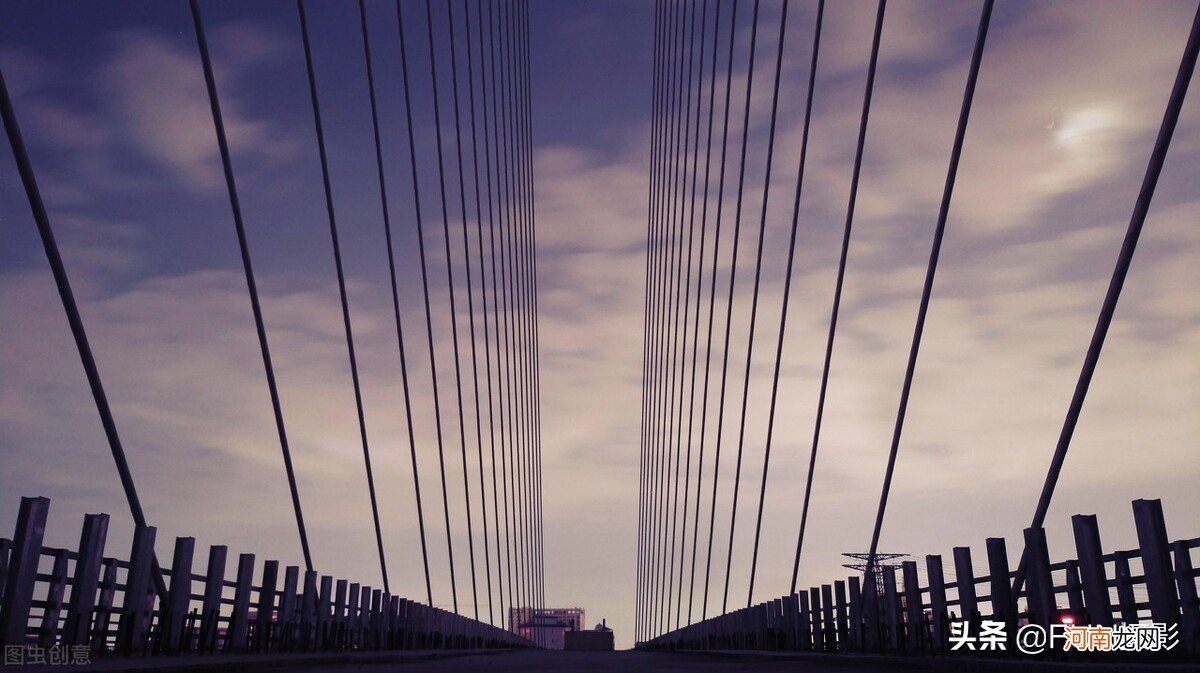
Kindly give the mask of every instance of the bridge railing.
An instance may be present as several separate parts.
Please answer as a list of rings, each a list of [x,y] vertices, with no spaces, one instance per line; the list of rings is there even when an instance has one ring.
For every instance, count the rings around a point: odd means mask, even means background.
[[[1010,569],[1004,538],[986,539],[987,574],[977,575],[969,546],[953,548],[953,581],[946,581],[947,570],[940,555],[926,555],[922,568],[913,560],[880,568],[875,586],[864,587],[858,575],[697,622],[638,645],[654,649],[774,650],[940,654],[965,647],[977,653],[1012,654],[1016,649],[1014,639],[1019,626],[1033,623],[1048,629],[1053,624],[1103,626],[1149,622],[1164,624],[1175,655],[1200,656],[1200,603],[1197,599],[1197,572],[1192,551],[1200,547],[1200,537],[1169,542],[1160,500],[1136,500],[1132,503],[1139,548],[1104,554],[1095,515],[1075,515],[1072,520],[1077,558],[1051,564],[1044,529],[1025,529],[1023,542],[1031,559],[1024,587],[1014,593],[1015,570]],[[1004,648],[982,647],[974,640],[982,633],[983,621],[1004,623]]]
[[[137,527],[128,561],[103,555],[109,520],[108,514],[86,514],[78,547],[74,550],[42,546],[49,505],[47,498],[22,498],[13,539],[0,539],[0,636],[6,646],[53,648],[87,656],[252,653],[419,649],[512,648],[531,647],[531,642],[506,630],[360,584],[267,560],[256,566],[255,554],[243,553],[230,565],[227,546],[211,545],[203,573],[194,572],[194,537],[176,537],[170,568],[158,568],[154,557],[155,527]]]

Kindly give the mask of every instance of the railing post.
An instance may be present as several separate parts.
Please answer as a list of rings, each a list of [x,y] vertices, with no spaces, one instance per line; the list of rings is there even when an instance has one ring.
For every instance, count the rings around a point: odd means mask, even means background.
[[[1024,529],[1024,538],[1028,556],[1027,601],[1029,608],[1029,621],[1046,627],[1057,612],[1046,539],[1044,528],[1031,528]]]
[[[822,607],[820,591],[819,587],[811,587],[809,593],[811,608],[812,640],[814,651],[824,651],[825,647],[825,639],[822,618]]]
[[[301,601],[301,647],[305,650],[313,649],[316,645],[317,613],[317,575],[315,571],[307,570],[304,576],[303,595]]]
[[[786,637],[784,600],[781,596],[773,601],[773,612],[771,624],[772,638],[772,648],[779,650],[785,649],[786,645]]]
[[[958,592],[960,616],[963,620],[973,625],[978,621],[978,606],[971,552],[970,547],[954,547],[953,552],[955,572],[955,585]]]
[[[216,652],[218,646],[220,613],[224,587],[224,580],[228,548],[223,545],[214,545],[210,547],[205,578],[205,585],[201,616],[201,624],[198,648],[200,652]]]
[[[931,645],[934,653],[941,653],[945,651],[948,637],[948,621],[947,602],[942,559],[940,555],[926,555],[926,570],[930,593],[931,622]]]
[[[903,588],[905,603],[906,631],[904,635],[904,645],[907,650],[918,652],[924,650],[923,625],[923,608],[917,570],[916,561],[903,561],[902,566]]]
[[[48,648],[57,643],[59,619],[64,601],[68,568],[68,550],[60,549],[53,553],[54,560],[48,583],[47,592],[39,633],[39,645]]]
[[[160,617],[160,633],[165,635],[163,642],[167,651],[172,653],[190,649],[190,634],[186,639],[183,634],[191,598],[192,569],[195,539],[191,537],[176,537],[170,577],[170,584],[167,602]]]
[[[393,636],[395,625],[395,616],[396,598],[389,593],[384,593],[383,597],[381,627],[380,625],[381,641],[379,647],[386,650],[393,648]]]
[[[49,499],[42,497],[35,498],[23,497],[20,504],[5,584],[4,600],[0,607],[0,637],[5,645],[25,645],[26,635],[49,506]]]
[[[333,639],[335,649],[343,649],[347,648],[348,628],[347,597],[348,587],[348,580],[338,579],[335,583],[334,600],[332,606],[333,613],[332,617],[335,633]]]
[[[361,593],[359,583],[350,583],[349,588],[345,626],[345,649],[355,649],[355,638],[358,628],[358,605]]]
[[[87,645],[91,619],[96,598],[109,519],[108,514],[86,514],[79,544],[70,599],[62,641],[68,646]]]
[[[285,571],[283,590],[279,603],[279,622],[280,626],[277,639],[280,649],[284,651],[290,651],[294,646],[297,618],[297,592],[299,577],[299,568],[295,566],[286,566]]]
[[[1088,624],[1095,625],[1111,626],[1113,622],[1112,607],[1096,515],[1074,515],[1072,522]]]
[[[255,555],[250,553],[243,553],[239,555],[233,608],[231,613],[226,636],[226,650],[233,652],[240,653],[246,650],[249,626],[248,615],[252,589]]]
[[[273,560],[266,560],[264,564],[261,584],[258,597],[254,643],[254,651],[264,653],[269,651],[275,634],[273,632],[275,625],[274,615],[276,586],[278,578],[279,561]]]
[[[784,612],[785,648],[789,650],[794,650],[799,649],[799,607],[797,594],[793,593],[784,599]]]
[[[1010,571],[1005,538],[986,538],[986,548],[988,560],[992,614],[992,619],[1007,623],[1007,632],[1015,634],[1015,611],[1016,604],[1012,594],[1012,585],[1010,579]]]
[[[369,609],[370,613],[369,626],[369,642],[364,645],[370,649],[379,649],[379,636],[380,620],[382,600],[382,590],[376,589],[371,592]]]
[[[1114,570],[1118,601],[1122,622],[1128,624],[1138,623],[1139,619],[1133,589],[1132,575],[1129,565],[1130,554],[1126,551],[1115,551],[1114,556]]]
[[[888,631],[887,646],[894,651],[900,649],[900,632],[902,628],[902,616],[896,583],[896,569],[894,565],[886,565],[881,567],[884,583],[884,593],[886,620]]]
[[[823,632],[825,643],[825,651],[836,651],[837,647],[836,636],[837,632],[837,628],[834,616],[834,611],[832,585],[827,584],[823,584],[821,588],[823,615]]]
[[[879,572],[878,568],[870,575],[864,576],[861,596],[862,612],[864,621],[863,630],[864,634],[863,639],[864,648],[873,652],[879,650],[880,624],[880,598],[878,594],[879,589],[876,576]]]
[[[126,655],[135,653],[144,649],[154,596],[151,591],[151,574],[154,557],[155,527],[136,527],[122,604],[121,627],[118,632],[118,650]]]
[[[809,651],[813,650],[815,645],[813,637],[809,598],[808,592],[802,591],[798,593],[798,649],[802,651]]]
[[[1132,502],[1151,615],[1153,621],[1170,625],[1179,624],[1179,603],[1174,580],[1168,540],[1162,508],[1160,500],[1139,499]]]
[[[849,647],[849,624],[847,610],[847,603],[846,582],[843,580],[837,580],[834,584],[835,589],[837,625],[836,629],[837,637],[837,647],[838,651],[846,651]]]
[[[1185,541],[1177,541],[1172,544],[1175,580],[1178,588],[1181,610],[1180,639],[1186,650],[1194,654],[1200,653],[1200,604],[1197,597],[1196,585],[1188,546]]]
[[[319,642],[319,647],[328,649],[333,641],[331,631],[331,605],[333,582],[333,576],[323,575],[320,581],[320,591],[318,595],[318,624],[320,633]]]
[[[103,569],[102,578],[98,585],[99,593],[92,621],[90,651],[96,653],[108,652],[109,623],[113,605],[117,580],[117,563],[115,559],[108,558],[103,560]]]
[[[855,576],[848,577],[849,597],[850,627],[850,642],[853,649],[858,650],[864,646],[862,625],[863,621],[862,594],[859,577]]]

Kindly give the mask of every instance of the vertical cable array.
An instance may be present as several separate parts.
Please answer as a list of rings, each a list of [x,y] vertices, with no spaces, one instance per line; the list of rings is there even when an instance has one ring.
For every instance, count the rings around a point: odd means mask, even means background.
[[[303,0],[297,0],[297,7],[300,23],[314,124],[320,162],[325,201],[337,276],[352,381],[355,397],[358,423],[366,469],[367,481],[383,583],[385,591],[390,591],[386,566],[378,508],[369,448],[363,403],[344,273],[333,200],[326,147],[307,20]]]
[[[701,301],[700,296],[703,275],[702,270],[707,231],[702,220],[700,231],[700,247],[696,260],[696,296],[692,324],[692,349],[690,369],[690,391],[688,397],[688,416],[686,446],[686,457],[684,463],[684,487],[682,493],[683,510],[679,541],[679,589],[677,593],[675,620],[677,629],[681,626],[684,587],[683,583],[688,527],[688,501],[691,485],[694,407],[699,340],[698,336]],[[684,307],[690,308],[691,285],[690,280],[696,216],[696,201],[699,172],[698,168],[704,81],[704,47],[707,35],[708,0],[703,0],[701,11],[699,49],[700,53],[699,66],[697,70],[696,121],[693,131],[693,150],[691,183],[689,201],[689,246]],[[684,425],[682,421],[684,409],[682,388],[687,377],[681,375],[681,383],[678,436],[682,436]],[[686,365],[687,318],[685,309],[684,322],[684,351]],[[710,108],[709,127],[711,133],[711,112]]]
[[[503,325],[497,329],[498,352],[503,353],[502,364],[503,376],[498,375],[504,410],[501,414],[501,463],[504,488],[506,565],[508,578],[510,610],[520,619],[519,604],[523,603],[520,586],[519,553],[516,542],[517,526],[515,464],[514,459],[516,432],[514,418],[512,346],[513,338],[510,305],[512,301],[508,269],[507,227],[511,227],[511,219],[507,206],[507,177],[502,156],[507,153],[507,134],[502,130],[501,95],[503,88],[499,82],[499,74],[504,71],[498,66],[496,18],[493,3],[488,2],[489,64],[492,108],[491,114],[496,152],[496,214],[495,227],[490,238],[492,246],[493,287],[497,287],[496,276],[499,275],[500,296],[497,322]],[[499,239],[499,264],[496,255],[496,243]],[[498,266],[502,267],[500,274],[496,271]]]
[[[456,395],[474,619],[482,618],[475,551],[471,472],[477,468],[488,620],[495,623],[497,609],[520,607],[520,620],[534,619],[546,603],[535,182],[534,177],[532,53],[529,6],[525,0],[489,1],[485,28],[483,0],[462,0],[463,45],[459,44],[455,0],[447,0],[444,23],[454,121],[454,155],[449,158],[442,131],[438,54],[443,34],[431,0],[425,0],[425,18],[450,323],[454,351]],[[314,566],[269,343],[211,57],[198,0],[188,0],[223,173],[305,565],[310,572]],[[134,521],[140,528],[147,525],[129,467],[3,77],[0,72],[0,114]],[[366,418],[361,374],[349,303],[346,260],[341,245],[310,23],[304,0],[296,0],[306,79],[332,251],[383,590],[391,592]],[[385,239],[427,600],[434,603],[403,322],[381,120],[366,1],[357,5],[381,215]],[[405,121],[423,299],[453,609],[458,610],[449,489],[447,481],[429,267],[420,190],[422,180],[403,1],[396,4]],[[455,268],[460,262],[464,268],[475,440],[474,469],[468,454],[467,408],[464,399]],[[451,200],[457,188],[463,259],[457,259],[451,238]],[[152,569],[156,592],[165,598],[165,582],[155,559]],[[483,387],[486,391],[489,468],[485,461]],[[492,535],[495,539],[496,576],[492,575]],[[457,184],[448,184],[447,171],[457,171]],[[488,513],[488,472],[493,510]],[[478,341],[482,329],[482,366]],[[464,127],[469,122],[470,150]]]
[[[762,259],[766,235],[767,214],[771,173],[773,165],[779,93],[786,28],[788,0],[784,0],[782,5],[770,119],[758,241],[747,344],[737,456],[735,465],[734,486],[730,518],[730,526],[723,605],[723,612],[727,605],[731,575],[733,550],[735,545],[735,530],[748,405],[752,366],[753,347],[761,283]],[[751,59],[753,59],[753,47],[760,0],[755,0],[754,19],[751,42]],[[741,189],[739,186],[739,218]],[[750,98],[748,92],[747,99],[748,107]]]
[[[653,60],[651,98],[651,115],[647,201],[647,253],[646,257],[643,331],[642,380],[639,459],[638,522],[636,542],[635,584],[634,598],[635,642],[644,641],[646,634],[645,596],[645,581],[648,573],[646,551],[649,522],[648,503],[649,476],[648,471],[649,448],[648,443],[648,408],[650,336],[652,283],[653,215],[656,204],[656,176],[658,164],[658,140],[660,135],[659,94],[661,89],[662,47],[665,22],[664,13],[664,0],[656,0],[653,42]]]
[[[787,259],[784,275],[784,290],[781,302],[781,311],[776,348],[763,459],[763,469],[757,513],[748,592],[748,604],[752,603],[758,556],[773,435],[777,406],[779,383],[792,282],[801,201],[807,156],[809,135],[825,2],[818,0],[808,86],[806,98],[799,163],[795,189]]]
[[[724,412],[728,378],[729,351],[737,273],[738,250],[740,238],[751,108],[758,26],[759,0],[755,0],[754,12],[751,21],[751,33],[747,61],[746,89],[744,103],[736,204],[734,210],[734,228],[729,279],[725,334],[723,348],[720,392],[719,396],[716,445],[719,456],[724,426]],[[707,596],[708,578],[711,572],[712,531],[715,523],[716,501],[714,496],[710,523],[709,550],[706,571],[706,604]],[[737,486],[740,480],[741,452],[739,448],[734,477],[735,503]],[[725,586],[722,602],[722,613],[727,609],[729,570],[727,565]],[[714,494],[717,488],[717,479],[714,479]],[[730,546],[732,546],[732,528],[731,524]]]
[[[674,462],[673,471],[668,462],[668,483],[667,498],[670,509],[670,524],[664,527],[664,545],[669,551],[664,553],[666,563],[664,570],[667,578],[662,605],[662,628],[669,631],[672,599],[675,589],[675,566],[681,460],[683,455],[682,434],[682,391],[686,361],[682,362],[687,340],[686,305],[690,298],[690,284],[686,280],[693,256],[694,230],[694,218],[685,226],[688,165],[691,143],[691,103],[695,62],[697,3],[693,2],[689,13],[686,55],[687,63],[683,97],[679,100],[684,121],[680,136],[682,143],[679,155],[679,170],[674,188],[677,195],[672,201],[672,220],[678,230],[679,241],[673,278],[672,316],[670,320],[669,354],[670,368],[668,381],[667,440]],[[687,250],[687,266],[683,265],[685,241]],[[676,371],[680,382],[676,386]],[[677,391],[679,406],[676,413]]]
[[[897,415],[865,572],[865,585],[869,591],[874,591],[873,572],[878,543],[887,502],[915,368],[939,258],[951,201],[985,44],[994,0],[985,0],[983,6],[971,59],[942,197],[939,209],[916,322],[908,359]]]
[[[708,325],[705,352],[705,374],[702,392],[697,465],[697,480],[693,524],[688,597],[688,624],[692,621],[695,592],[695,573],[698,545],[706,433],[706,417],[711,355],[711,346],[715,299],[717,262],[719,258],[721,221],[716,217],[713,238],[713,266],[710,276],[710,292],[708,306]],[[714,21],[705,152],[704,188],[702,197],[700,265],[704,264],[705,235],[708,228],[709,193],[712,163],[712,144],[715,112],[719,34],[722,1],[717,0]],[[700,296],[703,278],[703,270],[700,266],[697,273],[697,302],[695,316],[692,371],[692,389],[689,404],[689,442],[693,429],[693,419],[695,408],[695,378],[698,365],[697,358],[699,342],[699,321],[702,301]],[[725,138],[728,130],[729,88],[727,80],[725,87]],[[722,161],[724,157],[724,140],[722,150]]]
[[[432,605],[432,588],[429,565],[423,506],[421,495],[406,351],[404,343],[402,320],[400,309],[393,237],[387,195],[387,190],[379,122],[379,118],[365,1],[359,0],[359,13],[364,53],[364,60],[367,79],[377,171],[379,181],[381,212],[387,251],[390,286],[401,371],[402,390],[404,399],[407,434],[414,487],[415,504],[417,513],[427,599]]]
[[[717,274],[720,257],[720,235],[724,202],[732,86],[732,80],[737,26],[738,0],[733,0],[730,23],[730,35],[725,82],[720,165],[718,177],[717,204],[715,215],[716,228],[709,302],[709,317],[706,340],[705,373],[702,397],[701,424],[701,451],[706,437],[712,357],[712,342],[716,304]],[[711,572],[711,558],[715,521],[716,502],[718,490],[721,448],[719,432],[714,448],[713,467],[713,481],[711,495],[711,510],[709,519],[703,596],[701,606],[701,619],[706,619]],[[736,235],[733,259],[736,260]],[[732,293],[727,299],[732,303]],[[694,546],[699,538],[693,540]]]
[[[190,0],[189,5],[194,27],[225,179],[249,296],[275,421],[303,554],[307,570],[314,570],[287,437],[273,364],[268,342],[237,191],[221,108],[198,0]]]
[[[846,268],[852,227],[863,157],[886,6],[886,0],[879,0],[878,4],[870,54],[850,187],[850,192],[841,246],[825,352],[812,440],[791,581],[791,593],[796,591],[800,561],[805,534],[828,383]]]
[[[434,340],[427,259],[424,238],[424,230],[420,194],[420,185],[413,117],[412,94],[403,8],[403,0],[396,0],[406,126],[414,200],[415,229],[418,235],[418,249],[421,271],[428,354],[430,365],[434,413],[441,485],[451,589],[454,612],[458,611],[457,591],[447,483],[445,473],[444,447]]]
[[[540,608],[545,608],[543,492],[542,476],[543,472],[541,434],[540,374],[536,237],[536,221],[533,143],[530,22],[528,0],[522,0],[520,4],[519,37],[518,42],[521,49],[521,79],[522,89],[519,99],[522,104],[523,131],[524,135],[525,197],[524,202],[527,218],[527,273],[530,299],[531,365],[532,391],[531,390],[533,484],[532,501],[534,524],[534,536],[532,554],[535,571],[534,603]]]
[[[518,515],[517,544],[521,592],[520,599],[532,623],[535,605],[533,599],[533,568],[531,550],[532,513],[530,508],[531,480],[529,459],[531,442],[530,419],[529,339],[527,316],[529,301],[525,280],[526,254],[523,245],[526,224],[523,203],[523,187],[517,93],[517,47],[515,43],[516,5],[511,2],[501,4],[499,35],[501,51],[503,117],[506,143],[505,165],[507,204],[510,226],[507,233],[509,249],[509,279],[513,302],[514,392],[515,426],[518,430],[518,438],[514,445],[514,475],[518,483],[515,506]],[[541,634],[536,630],[533,637]]]
[[[675,266],[675,210],[680,158],[680,138],[682,131],[684,58],[688,5],[684,1],[682,9],[674,12],[673,20],[679,29],[673,39],[674,61],[671,66],[668,105],[668,162],[663,188],[669,191],[660,215],[660,236],[666,241],[659,262],[664,281],[660,284],[657,357],[658,386],[654,408],[656,421],[657,493],[655,498],[656,522],[654,533],[654,572],[652,580],[652,618],[656,632],[663,632],[664,596],[666,585],[666,558],[665,539],[668,528],[667,508],[670,496],[670,468],[672,448],[667,407],[667,389],[672,376],[670,359],[673,334],[671,319],[671,299],[675,285],[669,270]]]
[[[483,216],[479,183],[479,159],[476,114],[474,61],[472,44],[470,11],[467,0],[463,0],[463,10],[466,34],[468,101],[471,132],[472,164],[479,265],[479,278],[485,358],[485,381],[488,397],[489,443],[492,469],[494,530],[498,536],[498,517],[495,510],[496,496],[494,429],[492,416],[491,361],[488,318],[487,290],[483,244]],[[480,475],[480,496],[484,534],[484,545],[486,576],[489,610],[489,622],[494,624],[492,582],[487,515],[487,497],[482,442],[483,429],[479,407],[479,385],[475,342],[474,307],[469,292],[472,340],[472,367],[476,407],[476,425],[478,432],[478,463]],[[466,218],[463,222],[464,254],[469,264],[470,254]],[[503,618],[503,601],[499,611]],[[468,289],[472,286],[468,273]],[[499,563],[499,549],[497,545],[497,563]],[[477,10],[481,0],[476,0]]]
[[[460,445],[463,470],[464,493],[473,609],[478,619],[478,603],[471,504],[467,468],[465,414],[463,409],[461,363],[459,348],[458,320],[453,271],[454,263],[451,247],[451,236],[449,226],[450,215],[448,206],[445,164],[441,120],[440,100],[432,5],[430,0],[425,0],[427,28],[434,121],[434,133],[437,151],[438,180],[441,206],[450,314],[452,349],[454,357],[455,385],[460,435]],[[455,109],[456,121],[455,128],[458,133],[457,103]],[[447,18],[452,28],[453,20],[452,15]],[[462,215],[465,221],[465,196]],[[460,174],[460,194],[463,193]]]

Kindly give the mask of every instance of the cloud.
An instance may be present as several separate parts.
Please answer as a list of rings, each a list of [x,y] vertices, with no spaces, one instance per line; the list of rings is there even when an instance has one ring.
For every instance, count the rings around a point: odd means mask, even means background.
[[[196,56],[152,33],[131,30],[111,37],[114,46],[112,59],[101,67],[103,87],[113,93],[115,118],[125,125],[124,139],[131,142],[148,158],[168,169],[185,185],[193,189],[214,189],[223,184],[207,95]],[[261,161],[280,163],[295,155],[297,148],[294,140],[282,135],[276,123],[249,116],[232,93],[237,84],[236,71],[227,67],[217,74],[224,118],[231,145]],[[224,27],[219,42],[240,45],[230,60],[235,67],[253,66],[265,59],[275,57],[279,51],[270,34],[265,35],[244,23]]]
[[[1052,4],[996,8],[907,419],[882,543],[890,550],[935,554],[997,534],[1018,540],[1039,489],[1120,243],[1182,45],[1184,5]],[[579,603],[629,637],[642,423],[649,128],[630,122],[619,140],[561,142],[536,148],[539,333],[548,592],[552,603]],[[279,453],[240,269],[233,256],[181,269],[160,263],[162,233],[139,219],[57,218],[74,281],[85,286],[84,314],[148,510],[167,535],[191,534],[294,563],[298,559]],[[845,576],[840,554],[868,544],[979,3],[894,4],[890,6],[832,370],[801,582],[821,583]],[[1197,509],[1195,447],[1200,431],[1200,285],[1194,270],[1200,244],[1196,228],[1199,109],[1189,101],[1048,521],[1055,556],[1069,554],[1068,513],[1097,512],[1112,549],[1135,545],[1125,500],[1162,496],[1173,532]],[[342,325],[322,214],[287,176],[263,183],[296,211],[247,204],[268,329],[317,562],[330,573],[367,579],[377,574],[373,545]],[[714,466],[719,474],[713,592],[722,592],[746,348],[754,349],[730,596],[744,594],[783,284],[813,7],[801,4],[790,26],[756,336],[749,344],[747,323],[761,208],[768,89],[756,80],[730,349],[723,352],[741,119],[734,115],[721,235],[708,398],[699,373],[695,398],[709,413],[691,441],[693,467],[704,444],[699,563],[703,567]],[[790,577],[863,85],[874,3],[836,3],[828,11],[784,352],[756,599],[779,594]],[[0,456],[0,490],[51,494],[57,511],[124,511],[52,286],[41,269],[5,273],[0,306],[0,431],[11,450]],[[211,127],[193,54],[134,30],[111,38],[112,54],[97,65],[117,95],[112,121],[99,123],[67,105],[35,121],[78,153],[78,170],[55,181],[87,203],[93,185],[125,179],[111,148],[130,146],[169,175],[179,189],[221,197]],[[404,593],[422,594],[402,392],[374,193],[348,190],[338,203],[351,272],[351,303],[387,547]],[[392,178],[400,290],[435,597],[449,596],[437,448],[418,262],[405,181]],[[441,221],[426,220],[446,466],[461,599],[465,591],[465,508]],[[241,23],[216,32],[228,71],[218,73],[237,146],[277,162],[292,155],[280,125],[238,111],[238,69],[274,59],[277,49],[254,27]],[[706,254],[689,272],[702,268],[699,361],[705,363],[717,189],[711,189]],[[351,187],[374,184],[372,157],[335,144],[337,178]],[[464,389],[466,450],[472,494],[477,493],[473,385]],[[721,361],[730,360],[719,465],[715,458]],[[466,302],[458,295],[463,381],[470,381]],[[229,226],[223,211],[186,220],[196,230]],[[755,77],[771,77],[772,37],[764,38]],[[676,398],[692,396],[689,365],[676,371]],[[77,522],[55,516],[52,535],[69,542]],[[679,349],[689,356],[697,338],[691,313]],[[695,522],[695,474],[684,511]],[[733,108],[738,112],[745,78],[734,80]],[[541,119],[564,124],[550,100]],[[458,221],[450,221],[454,254],[459,256]]]

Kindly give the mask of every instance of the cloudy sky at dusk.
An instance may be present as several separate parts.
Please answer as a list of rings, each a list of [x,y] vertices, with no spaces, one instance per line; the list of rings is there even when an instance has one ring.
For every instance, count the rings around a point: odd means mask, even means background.
[[[0,59],[149,520],[159,528],[158,554],[168,556],[175,535],[302,565],[187,3],[126,0],[0,4]],[[880,550],[948,554],[955,544],[982,548],[984,537],[1007,536],[1013,559],[1035,504],[1194,16],[1196,3],[997,2],[936,282]],[[654,3],[530,1],[547,604],[584,606],[590,624],[603,618],[631,643],[637,501]],[[377,560],[295,7],[286,0],[203,0],[211,47],[316,565],[321,572],[379,584]],[[818,462],[801,586],[844,578],[840,553],[868,547],[930,243],[981,2],[894,1],[888,8]],[[1069,517],[1098,513],[1106,548],[1136,545],[1129,500],[1161,497],[1172,539],[1200,535],[1200,94],[1193,84],[1047,523],[1052,557],[1073,550]],[[0,535],[9,536],[22,495],[53,499],[46,542],[74,546],[82,513],[104,511],[114,516],[108,552],[124,556],[133,526],[10,152],[0,152]],[[309,0],[314,52],[393,592],[419,599],[425,594],[356,3]],[[851,0],[826,9],[755,599],[787,592],[876,4]],[[450,606],[394,3],[367,0],[436,603]],[[816,2],[792,0],[787,27],[730,604],[744,601]],[[735,447],[780,3],[764,0],[760,14],[724,445]],[[435,169],[421,175],[442,391],[454,389],[441,211]],[[423,2],[407,10],[418,154],[432,168],[433,122]],[[442,394],[460,602],[467,575],[457,412]],[[741,0],[735,50],[730,138],[740,139],[752,2]],[[733,451],[722,454],[718,511],[730,501]],[[717,331],[723,330],[729,258],[718,267]],[[455,274],[463,274],[459,216],[450,208]],[[443,129],[453,147],[449,77],[442,78]],[[727,514],[716,522],[715,557],[729,547]],[[434,18],[445,51],[446,5],[435,1]],[[727,199],[721,247],[729,251],[733,201]],[[475,447],[473,418],[467,419],[468,447]]]

